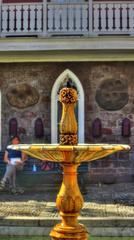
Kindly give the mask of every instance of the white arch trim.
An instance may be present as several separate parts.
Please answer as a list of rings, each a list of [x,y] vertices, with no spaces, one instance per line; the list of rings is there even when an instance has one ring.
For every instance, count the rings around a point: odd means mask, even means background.
[[[68,69],[67,69],[62,73],[60,75],[56,80],[53,86],[51,94],[51,143],[57,143],[58,135],[57,137],[58,124],[57,119],[58,107],[58,103],[57,94],[61,85],[65,79],[67,77],[68,77],[75,83],[78,93],[78,143],[84,143],[84,93],[83,88],[80,81],[76,75],[71,71]]]

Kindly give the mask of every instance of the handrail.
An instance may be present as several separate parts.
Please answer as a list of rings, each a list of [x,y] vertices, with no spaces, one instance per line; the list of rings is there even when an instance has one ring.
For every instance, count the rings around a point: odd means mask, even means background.
[[[1,36],[25,36],[34,35],[38,36],[69,35],[80,35],[93,36],[91,35],[126,34],[130,35],[134,34],[134,3],[130,1],[95,1],[89,0],[88,2],[70,3],[61,3],[47,2],[45,0],[41,3],[34,2],[30,3],[2,3],[0,8],[1,32]]]

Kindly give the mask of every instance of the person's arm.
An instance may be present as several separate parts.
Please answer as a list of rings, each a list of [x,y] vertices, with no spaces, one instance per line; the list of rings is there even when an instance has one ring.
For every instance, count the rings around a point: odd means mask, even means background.
[[[21,159],[16,161],[16,165],[23,165],[26,160],[27,160],[27,155],[25,153],[21,152]]]
[[[8,164],[10,163],[10,161],[8,157],[8,151],[6,149],[4,156],[4,162]]]
[[[22,158],[21,159],[23,162],[27,160],[27,156],[23,151],[22,154]]]

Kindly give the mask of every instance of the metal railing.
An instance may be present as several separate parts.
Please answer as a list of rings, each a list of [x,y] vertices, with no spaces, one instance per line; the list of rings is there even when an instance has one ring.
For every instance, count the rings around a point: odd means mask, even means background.
[[[131,2],[117,2],[97,1],[93,2],[89,0],[89,2],[69,3],[56,3],[48,2],[44,1],[43,3],[30,3],[6,4],[2,3],[1,8],[0,16],[1,26],[1,30],[0,32],[1,36],[20,36],[27,35],[25,36],[34,35],[50,36],[53,35],[93,35],[120,34],[124,34],[133,35],[134,31],[134,4]]]

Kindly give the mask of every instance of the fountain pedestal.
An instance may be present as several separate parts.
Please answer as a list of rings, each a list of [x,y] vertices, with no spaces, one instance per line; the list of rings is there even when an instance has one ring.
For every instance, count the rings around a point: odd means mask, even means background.
[[[63,167],[63,172],[64,172],[62,185],[58,195],[57,196],[56,205],[60,213],[61,219],[62,217],[62,221],[59,225],[58,223],[51,232],[50,235],[54,240],[61,239],[68,239],[79,240],[77,239],[87,240],[88,236],[86,228],[81,224],[79,224],[77,218],[81,209],[83,205],[83,198],[79,189],[79,187],[77,181],[77,169],[78,165],[72,164],[64,164]]]
[[[127,145],[115,144],[116,145],[106,144],[83,144],[77,145],[77,123],[75,118],[74,109],[75,105],[77,101],[77,93],[74,89],[70,88],[63,88],[60,93],[60,101],[62,102],[63,108],[62,116],[60,126],[60,145],[52,144],[28,144],[12,145],[8,147],[10,148],[22,151],[32,156],[44,161],[49,160],[47,161],[57,162],[61,164],[63,168],[63,180],[60,191],[57,197],[56,204],[62,219],[62,222],[54,227],[50,234],[53,240],[88,240],[88,234],[86,229],[83,225],[78,223],[77,218],[81,209],[83,205],[83,198],[80,192],[79,187],[77,181],[77,167],[83,162],[96,160],[118,151],[128,150],[131,148]]]
[[[56,225],[50,234],[53,240],[64,239],[68,239],[79,240],[77,239],[87,240],[88,236],[86,228],[81,224],[79,224],[77,218],[81,209],[83,205],[83,198],[79,189],[77,178],[77,167],[81,164],[66,163],[62,163],[63,171],[63,181],[58,196],[57,194],[56,205],[59,211],[62,221],[61,223]],[[59,99],[62,104],[62,114],[60,124],[60,145],[77,145],[78,140],[77,137],[77,122],[75,116],[74,109],[78,98],[76,90],[69,88],[63,88],[60,93],[60,97]],[[70,156],[69,155],[67,161],[69,161]]]

